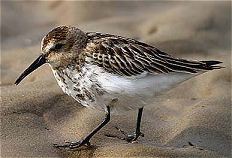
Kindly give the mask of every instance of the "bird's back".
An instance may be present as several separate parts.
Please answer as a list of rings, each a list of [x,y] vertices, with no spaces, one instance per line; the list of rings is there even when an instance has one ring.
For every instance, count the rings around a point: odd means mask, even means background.
[[[136,40],[119,36],[112,35],[108,34],[96,33],[87,33],[88,38],[88,42],[85,50],[90,61],[98,66],[103,68],[110,73],[114,73],[121,76],[127,76],[127,77],[139,75],[146,72],[150,74],[158,74],[175,72],[186,73],[200,73],[198,72],[222,68],[219,66],[214,66],[221,63],[220,61],[193,61],[177,58],[165,53],[154,47]]]

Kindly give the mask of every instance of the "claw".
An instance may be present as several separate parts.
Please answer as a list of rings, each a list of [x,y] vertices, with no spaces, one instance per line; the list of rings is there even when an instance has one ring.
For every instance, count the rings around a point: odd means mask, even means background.
[[[109,134],[105,134],[105,136],[113,138],[122,139],[120,140],[125,140],[125,138],[114,135]]]
[[[118,137],[115,135],[107,134],[103,134],[107,137]]]
[[[115,127],[116,129],[125,136],[129,135],[127,133],[116,126]]]
[[[57,144],[53,144],[53,147],[57,147],[59,145]]]
[[[86,144],[87,146],[91,146],[90,142],[87,142]]]
[[[63,145],[53,144],[53,147],[60,149],[60,148],[64,148],[69,147],[67,145]]]
[[[117,138],[118,139],[127,141],[129,143],[133,143],[138,142],[135,140],[137,140],[139,136],[144,137],[144,134],[140,132],[138,134],[134,133],[132,134],[128,134],[116,126],[115,127],[118,131],[124,135],[124,137],[120,137],[115,135],[107,134],[105,134],[105,136],[113,138]]]

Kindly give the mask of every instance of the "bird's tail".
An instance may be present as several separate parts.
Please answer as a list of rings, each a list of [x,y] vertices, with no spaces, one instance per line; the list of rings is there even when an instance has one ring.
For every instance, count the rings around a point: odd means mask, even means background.
[[[210,61],[199,61],[205,64],[204,65],[202,68],[206,70],[210,70],[217,69],[226,68],[217,64],[221,64],[223,62],[219,61],[216,61],[212,60]]]

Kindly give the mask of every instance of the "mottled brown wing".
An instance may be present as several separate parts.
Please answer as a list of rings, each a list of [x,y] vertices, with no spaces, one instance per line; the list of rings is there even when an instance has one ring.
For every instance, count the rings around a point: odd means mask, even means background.
[[[116,73],[116,74],[129,76],[138,75],[144,72],[148,72],[154,74],[164,73],[175,72],[196,73],[201,70],[208,70],[216,68],[210,65],[203,61],[202,62],[194,61],[189,61],[182,59],[175,58],[161,51],[156,48],[141,42],[128,38],[108,34],[94,33],[88,33],[89,40],[86,48],[87,56],[91,58],[93,63],[97,64],[99,66],[105,68],[109,72]],[[214,63],[213,65],[218,63]]]

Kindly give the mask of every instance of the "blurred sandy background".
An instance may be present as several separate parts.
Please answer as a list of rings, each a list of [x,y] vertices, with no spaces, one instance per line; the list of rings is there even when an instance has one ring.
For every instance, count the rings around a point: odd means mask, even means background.
[[[155,157],[231,157],[231,151],[231,27],[231,2],[202,2],[198,1],[192,2],[144,2],[140,1],[114,2],[78,2],[56,1],[50,2],[30,1],[1,1],[1,157],[131,157],[140,157],[144,156]],[[104,113],[91,110],[82,107],[71,98],[62,93],[53,76],[49,66],[43,66],[28,77],[18,86],[13,85],[16,78],[40,53],[40,42],[42,38],[49,30],[58,25],[74,25],[85,31],[92,31],[105,32],[135,38],[155,46],[175,56],[190,59],[213,60],[221,60],[226,68],[221,70],[217,70],[201,75],[186,82],[158,98],[154,105],[145,108],[142,123],[142,132],[146,135],[135,144],[128,144],[120,140],[105,137],[104,134],[108,133],[120,135],[113,126],[117,126],[129,132],[134,131],[136,116],[137,112],[133,111],[121,116],[113,116],[111,122],[91,140],[95,147],[71,152],[54,149],[51,144],[79,139],[92,130],[104,118]]]

